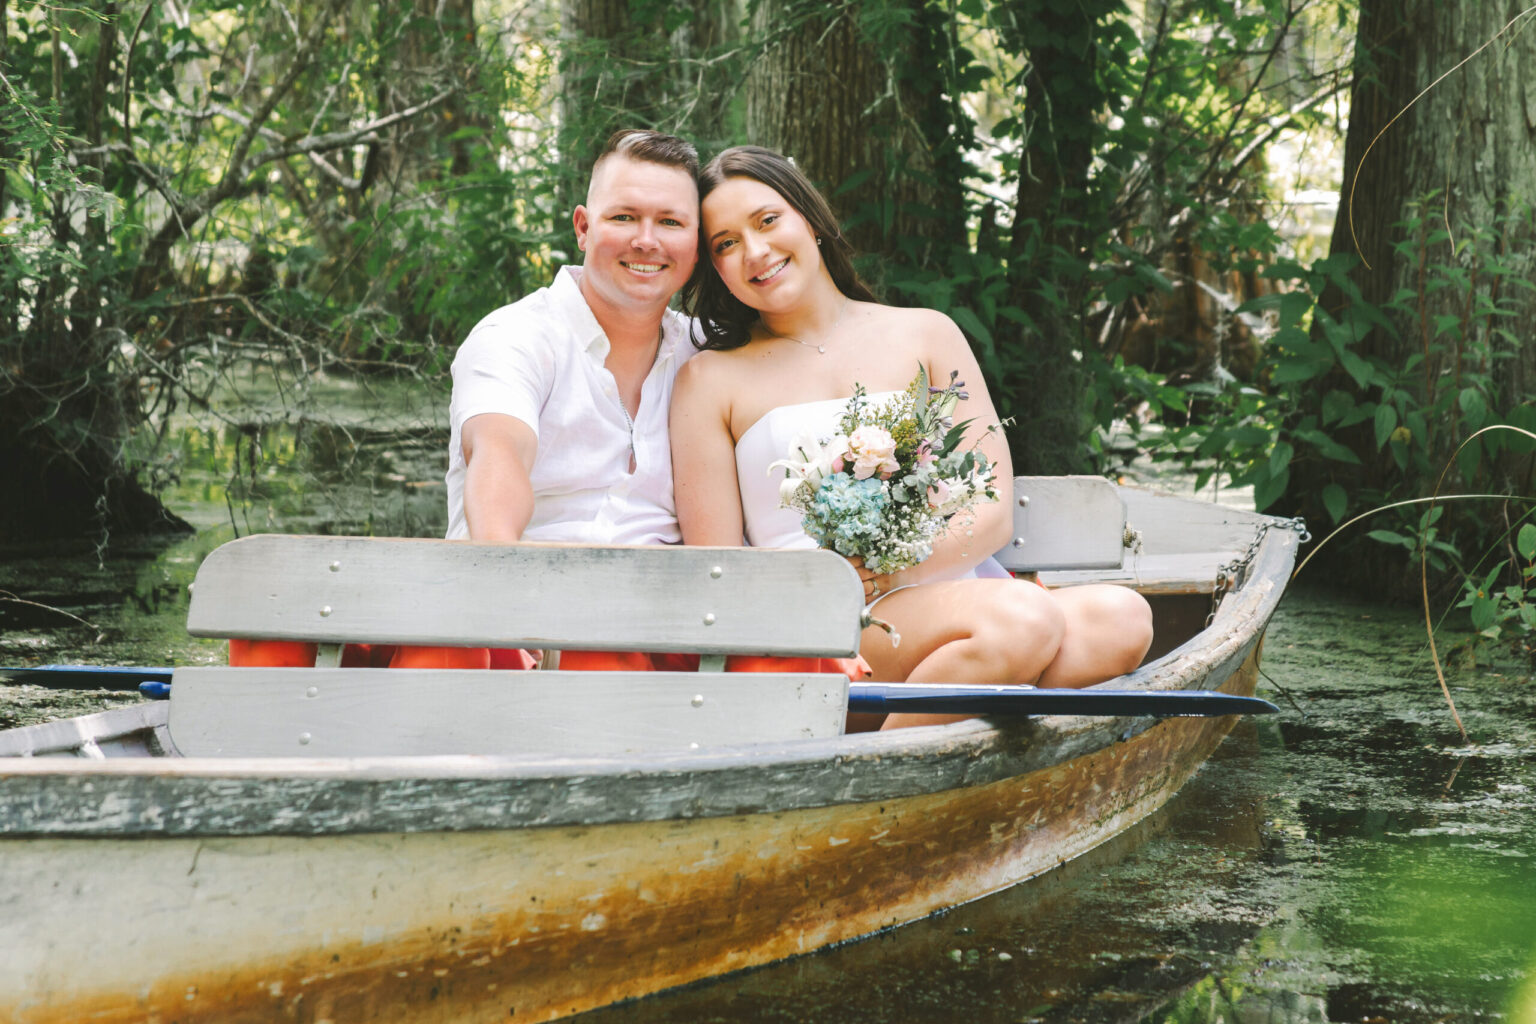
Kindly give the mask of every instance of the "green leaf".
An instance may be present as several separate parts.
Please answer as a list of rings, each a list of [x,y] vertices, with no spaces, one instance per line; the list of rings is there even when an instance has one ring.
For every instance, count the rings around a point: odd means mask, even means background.
[[[1254,501],[1256,510],[1262,511],[1283,496],[1287,488],[1289,479],[1288,468],[1265,479],[1256,482],[1254,488]]]
[[[1271,377],[1272,382],[1279,384],[1296,383],[1312,380],[1325,375],[1332,366],[1332,360],[1315,360],[1287,359],[1277,365]]]
[[[986,344],[990,346],[995,344],[993,335],[980,319],[970,308],[963,306],[956,306],[949,310],[950,315],[964,331]]]
[[[1397,410],[1389,404],[1384,403],[1377,408],[1374,418],[1374,427],[1376,443],[1378,450],[1385,445],[1398,424]]]
[[[1458,403],[1464,415],[1467,427],[1474,430],[1483,426],[1487,418],[1487,404],[1481,392],[1475,387],[1470,386],[1463,389],[1458,396]]]
[[[1517,536],[1517,548],[1521,555],[1528,560],[1536,560],[1536,525],[1528,523],[1521,527]]]
[[[1342,349],[1339,353],[1339,363],[1351,377],[1359,388],[1363,389],[1369,386],[1375,375],[1375,369],[1370,363],[1349,349]]]
[[[1342,486],[1336,483],[1330,483],[1323,488],[1321,496],[1325,508],[1335,524],[1341,522],[1347,510],[1347,494]]]
[[[1497,603],[1493,599],[1480,596],[1472,604],[1470,613],[1474,628],[1480,631],[1486,630],[1493,626],[1497,617]]]
[[[1132,268],[1134,275],[1140,280],[1153,288],[1166,293],[1171,293],[1174,289],[1173,284],[1153,265],[1149,263],[1135,263]]]
[[[1270,439],[1270,432],[1262,427],[1254,425],[1243,425],[1231,429],[1227,435],[1228,443],[1236,445],[1267,445]]]
[[[1332,389],[1324,396],[1321,406],[1321,419],[1324,424],[1329,424],[1340,419],[1355,408],[1355,400],[1352,395],[1347,392],[1337,389]]]
[[[1415,545],[1411,538],[1393,531],[1382,529],[1368,531],[1367,537],[1380,542],[1413,550]]]
[[[1271,454],[1270,465],[1270,475],[1277,475],[1286,471],[1294,455],[1294,448],[1290,443],[1283,441],[1277,441]]]

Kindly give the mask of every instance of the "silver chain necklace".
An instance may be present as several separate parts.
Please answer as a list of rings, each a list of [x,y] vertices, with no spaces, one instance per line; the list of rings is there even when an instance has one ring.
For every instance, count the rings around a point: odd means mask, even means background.
[[[826,351],[826,344],[814,344],[786,334],[782,334],[768,329],[772,337],[793,341],[805,347],[814,349],[818,354],[824,355]],[[851,301],[848,297],[844,296],[844,302],[834,323],[826,330],[825,335],[831,335],[837,329]]]

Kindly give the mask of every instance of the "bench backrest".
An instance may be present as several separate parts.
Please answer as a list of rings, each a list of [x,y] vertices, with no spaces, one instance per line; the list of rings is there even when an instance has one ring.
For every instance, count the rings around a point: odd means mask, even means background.
[[[786,552],[736,548],[592,547],[550,544],[485,545],[429,540],[256,535],[225,544],[208,556],[196,575],[188,619],[188,632],[200,636],[312,641],[732,654],[850,656],[858,650],[863,588],[848,561],[826,550]]]
[[[1076,569],[1105,569],[1121,567],[1125,546],[1126,506],[1117,487],[1105,478],[1090,476],[1033,477],[1021,476],[1014,479],[1014,540],[995,556],[1005,568],[1015,572]]]

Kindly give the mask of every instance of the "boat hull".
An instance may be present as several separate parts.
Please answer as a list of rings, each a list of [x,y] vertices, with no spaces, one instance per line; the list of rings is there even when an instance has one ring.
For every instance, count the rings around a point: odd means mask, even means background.
[[[186,1022],[548,1020],[852,939],[971,900],[1049,870],[1110,838],[1166,802],[1231,728],[1232,718],[1167,719],[1110,745],[1032,772],[961,789],[883,800],[716,818],[464,832],[0,841],[6,870],[0,886],[0,946],[10,951],[0,972],[6,1018],[27,1024],[160,1020]],[[1257,667],[1256,643],[1222,689],[1251,694]],[[89,922],[91,943],[80,943],[81,923]]]
[[[945,726],[637,757],[471,756],[224,759],[159,757],[164,715],[123,709],[120,737],[102,721],[79,719],[46,727],[87,756],[0,758],[0,1019],[27,1024],[75,1022],[440,1022],[549,1020],[848,941],[961,904],[1049,871],[1119,834],[1172,798],[1232,727],[1233,718],[1041,718],[972,720]],[[1172,597],[1191,626],[1171,648],[1109,687],[1253,693],[1261,638],[1293,564],[1298,534],[1255,515],[1162,498],[1146,499],[1147,549],[1127,581]],[[1175,535],[1161,551],[1164,522]]]

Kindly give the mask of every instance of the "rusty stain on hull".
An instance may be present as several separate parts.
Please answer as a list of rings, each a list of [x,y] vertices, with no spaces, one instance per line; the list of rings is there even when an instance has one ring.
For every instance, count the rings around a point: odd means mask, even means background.
[[[226,857],[270,862],[289,875],[288,892],[250,890],[243,896],[273,924],[249,944],[266,943],[267,954],[152,931],[158,918],[169,930],[182,918],[145,906],[135,937],[143,946],[133,969],[155,968],[154,981],[104,985],[85,964],[45,971],[24,1002],[0,1006],[7,1019],[26,1024],[157,1022],[161,1024],[263,1024],[269,1021],[403,1023],[548,1020],[811,950],[924,916],[1043,873],[1110,838],[1165,803],[1221,741],[1233,719],[1167,719],[1123,741],[1042,770],[974,787],[884,801],[733,817],[501,832],[289,839],[141,840],[122,843],[124,851],[174,842],[197,858],[183,880],[185,902],[194,903],[198,881]],[[327,856],[357,856],[371,846],[395,867],[372,891],[376,906],[398,896],[399,909],[383,906],[377,934],[340,938],[342,921],[302,921],[306,864]],[[1255,649],[1222,689],[1251,694],[1258,670]],[[436,883],[448,894],[424,910],[409,905],[417,889]],[[455,872],[478,879],[474,891],[454,890]]]

